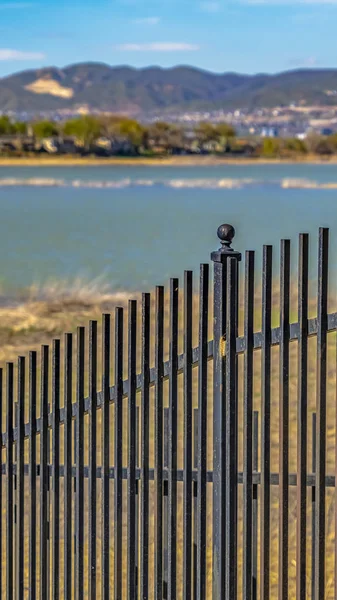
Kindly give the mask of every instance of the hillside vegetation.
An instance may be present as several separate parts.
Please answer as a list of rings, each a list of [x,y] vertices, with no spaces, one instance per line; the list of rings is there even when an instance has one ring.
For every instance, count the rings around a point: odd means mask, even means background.
[[[138,69],[123,66],[115,67],[98,63],[82,63],[59,69],[54,67],[25,71],[0,79],[0,111],[49,111],[74,108],[85,105],[93,110],[118,111],[137,113],[156,111],[162,112],[167,109],[180,111],[188,109],[237,108],[251,109],[262,106],[267,107],[295,103],[330,105],[336,104],[337,76],[337,69],[307,70],[290,71],[274,75],[260,74],[254,76],[232,73],[217,74],[186,66],[164,69],[157,67]]]

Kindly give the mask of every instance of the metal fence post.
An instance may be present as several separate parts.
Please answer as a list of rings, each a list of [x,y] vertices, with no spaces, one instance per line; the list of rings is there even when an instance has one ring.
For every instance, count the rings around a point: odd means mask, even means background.
[[[241,261],[241,253],[237,252],[230,247],[235,234],[235,229],[231,225],[225,224],[218,228],[217,234],[221,242],[221,248],[211,254],[211,258],[214,263],[214,343],[213,354],[214,358],[213,391],[213,600],[225,600],[225,594],[226,516],[226,499],[225,495],[226,475],[226,413],[225,400],[226,396],[225,381],[225,349],[226,327],[226,288],[228,259],[235,258],[237,262]]]

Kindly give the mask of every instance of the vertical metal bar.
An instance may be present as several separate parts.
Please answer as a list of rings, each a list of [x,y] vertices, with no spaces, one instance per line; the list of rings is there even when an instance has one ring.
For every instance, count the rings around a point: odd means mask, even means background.
[[[148,599],[148,591],[149,533],[149,389],[150,367],[149,363],[150,357],[150,294],[143,294],[142,301],[142,378],[141,401],[141,483],[140,526],[140,594],[142,598]]]
[[[72,600],[72,518],[72,367],[73,341],[72,334],[68,333],[65,337],[64,368],[64,405],[65,411],[64,434],[64,596],[65,600]]]
[[[29,447],[29,600],[35,600],[36,596],[36,550],[37,542],[36,519],[36,429],[37,388],[37,377],[36,373],[37,365],[37,356],[36,352],[29,352],[29,418],[30,424]]]
[[[114,483],[114,596],[115,600],[122,600],[122,546],[123,490],[122,470],[123,468],[123,373],[123,308],[116,308],[115,313],[115,388],[116,392],[115,397],[115,454]]]
[[[77,327],[77,381],[76,402],[77,406],[76,421],[76,445],[75,449],[76,455],[76,478],[75,517],[76,536],[75,557],[75,589],[77,593],[76,600],[83,600],[84,596],[84,580],[83,576],[84,552],[84,381],[85,337],[85,327]]]
[[[135,558],[137,545],[136,534],[136,441],[135,437],[136,423],[136,354],[137,332],[137,302],[133,300],[129,301],[128,322],[128,377],[129,385],[128,408],[128,537],[127,541],[128,579],[128,600],[136,600],[136,565]]]
[[[3,463],[2,459],[3,455],[2,453],[3,447],[2,443],[3,438],[2,437],[3,433],[2,428],[2,418],[4,406],[3,399],[3,370],[1,367],[0,372],[0,434],[0,453],[1,457],[0,464],[0,516],[0,551],[2,557],[3,545],[2,543],[4,538],[3,531],[2,523],[3,503],[3,487],[4,483],[3,478]],[[0,595],[2,598],[3,588],[3,580],[4,582],[2,565],[1,563],[0,572]]]
[[[218,229],[217,234],[221,242],[221,248],[211,254],[211,258],[214,263],[214,285],[213,346],[214,350],[213,371],[213,476],[213,600],[221,600],[225,599],[226,575],[225,563],[226,533],[226,488],[225,484],[226,472],[226,438],[225,371],[224,364],[226,325],[226,283],[228,258],[234,258],[239,262],[242,255],[231,248],[232,241],[235,235],[235,230],[231,225],[223,224]],[[237,298],[235,304],[235,336],[237,328]],[[237,361],[234,368],[237,373]]]
[[[3,433],[2,428],[2,418],[4,405],[3,402],[3,370],[1,367],[0,372],[0,426],[0,451],[1,455],[0,466],[0,516],[3,511],[3,496],[2,498],[3,490],[3,471],[2,452],[3,448],[2,443],[2,437]],[[2,542],[4,537],[3,533],[2,520],[2,516],[1,516],[0,521],[0,551],[2,556],[3,547]],[[2,565],[1,563],[0,572],[0,595],[2,598],[3,586],[3,580],[4,582]]]
[[[227,271],[227,317],[226,340],[226,529],[226,560],[225,564],[226,572],[225,576],[226,584],[226,600],[236,599],[237,589],[237,471],[237,403],[236,340],[237,296],[237,260],[234,258],[229,260]]]
[[[48,398],[49,376],[49,347],[45,345],[41,347],[41,394],[40,417],[41,428],[40,429],[40,600],[47,600],[49,596],[48,583],[49,568],[48,553],[49,530],[48,515],[48,499],[49,483],[48,460],[48,439],[49,435],[48,428]]]
[[[24,426],[25,422],[24,417],[25,385],[25,357],[18,357],[18,386],[17,390],[18,398],[17,442],[16,478],[17,483],[16,490],[16,504],[17,508],[16,519],[16,531],[17,535],[16,540],[16,593],[19,600],[23,599],[24,593],[24,509],[25,511],[24,502]]]
[[[13,585],[13,591],[14,597],[16,597],[17,585],[16,577],[17,569],[17,542],[16,544],[17,536],[17,476],[16,472],[17,464],[17,444],[15,443],[17,430],[18,420],[18,404],[15,400],[15,381],[13,385],[14,389],[14,416],[13,439],[13,483],[14,485],[13,498],[14,507],[13,505],[14,525],[13,554],[13,574],[14,578]]]
[[[7,496],[6,500],[7,504],[6,526],[7,530],[6,543],[6,582],[7,600],[13,600],[14,597],[13,588],[14,583],[13,578],[14,558],[13,539],[13,488],[13,446],[14,442],[13,429],[14,388],[14,368],[13,363],[7,363],[6,368],[6,384],[7,406],[6,410],[7,414],[6,422],[7,436]]]
[[[226,286],[227,266],[226,262],[214,262],[214,325],[213,342],[214,346],[213,383],[213,600],[221,600],[225,599],[225,541],[226,537],[225,516],[225,390],[224,346],[226,322]]]
[[[0,367],[0,454],[1,458],[0,463],[0,554],[2,557],[2,546],[3,534],[2,521],[3,501],[2,497],[3,491],[3,473],[2,469],[3,465],[2,460],[2,426],[3,404],[3,371]],[[0,569],[0,597],[2,597],[3,578],[2,569],[2,563]]]
[[[156,287],[156,300],[155,317],[156,321],[155,344],[155,367],[156,371],[155,390],[155,600],[162,600],[163,596],[163,340],[164,318],[164,287]]]
[[[337,444],[335,441],[335,579],[334,583],[335,589],[335,598],[337,595]],[[336,387],[336,408],[337,406],[337,385]],[[336,424],[337,422],[337,410],[336,412]],[[337,429],[336,427],[336,431],[337,433]]]
[[[13,446],[14,442],[13,429],[14,390],[14,368],[13,363],[7,363],[6,368],[6,389],[7,403],[6,414],[7,444],[6,470],[7,474],[7,482],[6,507],[7,511],[6,518],[6,582],[7,600],[13,600],[14,596],[13,591],[13,569],[14,565],[13,532],[13,480]]]
[[[168,470],[169,466],[169,447],[168,443],[169,433],[169,410],[168,408],[164,408],[164,469]]]
[[[135,597],[138,598],[139,578],[139,546],[138,542],[139,538],[139,480],[136,476],[135,501],[135,538],[136,542],[135,557],[135,578],[136,584],[135,593]],[[136,467],[136,473],[139,468],[140,442],[140,407],[136,405],[136,426],[135,433],[136,455],[135,461]]]
[[[169,496],[168,501],[169,505],[168,509],[169,513],[168,528],[168,600],[175,600],[176,596],[176,558],[177,512],[177,405],[177,383],[178,361],[178,290],[179,284],[178,279],[173,278],[170,282],[170,352],[169,387],[169,467],[168,490]]]
[[[309,244],[309,238],[307,234],[301,234],[299,240],[299,258],[298,309],[299,335],[298,346],[298,403],[297,426],[297,542],[296,546],[297,550],[296,562],[297,568],[296,572],[297,576],[297,600],[306,600],[306,540],[307,484],[307,386],[308,364],[308,264],[309,256],[308,252]]]
[[[209,264],[202,264],[200,268],[199,340],[198,389],[198,504],[197,508],[198,518],[197,561],[197,596],[198,600],[204,600],[206,596],[206,535],[207,481],[207,377],[208,326],[208,307],[209,285]]]
[[[258,594],[257,579],[258,567],[257,562],[258,564],[258,484],[254,483],[253,486],[253,496],[252,519],[252,592],[251,596],[252,600],[257,600]],[[259,413],[254,410],[253,417],[253,473],[258,473],[258,457],[259,435]]]
[[[279,530],[279,559],[278,563],[279,569],[279,600],[288,600],[288,573],[289,567],[288,563],[289,549],[288,535],[289,529],[289,419],[289,349],[290,327],[289,319],[290,301],[290,240],[281,240],[280,303],[280,349],[279,372],[279,398],[280,402],[279,417]]]
[[[184,278],[184,535],[183,539],[184,546],[183,567],[184,579],[183,600],[191,600],[192,596],[192,519],[192,441],[193,430],[192,399],[192,342],[193,320],[193,273],[190,271],[185,271]]]
[[[0,454],[1,458],[0,463],[0,553],[2,557],[2,541],[3,537],[2,526],[2,509],[3,505],[2,498],[3,487],[2,468],[2,426],[3,402],[3,391],[2,387],[3,383],[3,372],[0,368]],[[0,596],[2,597],[3,576],[2,575],[2,563],[0,569]]]
[[[193,545],[193,567],[192,571],[193,583],[193,600],[197,600],[197,594],[198,590],[197,585],[197,550],[198,528],[198,482],[196,479],[193,483],[193,529],[192,533]],[[199,426],[198,407],[193,410],[194,433],[193,446],[193,461],[194,469],[197,470],[198,468],[198,452]]]
[[[315,595],[316,561],[316,485],[313,485],[311,490],[312,498],[311,497],[312,503],[312,563],[311,567],[312,581],[311,594],[313,600],[315,599]],[[312,413],[312,472],[315,476],[316,472],[316,462],[317,440],[317,424],[316,413]]]
[[[261,528],[260,593],[261,600],[268,600],[270,591],[269,589],[270,585],[270,387],[271,365],[271,316],[272,294],[272,246],[264,246],[263,251],[262,299],[262,384],[261,445]]]
[[[109,565],[109,545],[110,529],[109,525],[110,521],[110,503],[109,490],[110,486],[109,471],[110,431],[110,325],[111,323],[110,314],[104,314],[102,320],[102,390],[103,394],[102,413],[102,600],[109,600],[109,576],[110,572]]]
[[[168,482],[166,479],[164,482],[163,496],[164,494],[163,505],[164,539],[164,568],[163,591],[163,596],[164,600],[167,600],[168,596]],[[168,473],[169,461],[169,409],[165,407],[164,412],[164,468]]]
[[[317,493],[316,504],[316,555],[315,600],[321,600],[325,595],[325,516],[326,512],[325,503],[326,492],[325,487],[326,463],[326,386],[327,364],[327,310],[328,288],[328,259],[329,229],[320,227],[319,235],[318,278],[317,319],[317,401],[316,405],[317,421],[317,443],[316,466],[316,489]]]
[[[97,524],[97,447],[97,321],[90,321],[89,330],[89,569],[88,584],[89,600],[95,600],[97,589],[97,565],[96,546]]]
[[[244,420],[243,443],[244,447],[243,470],[243,512],[244,516],[243,531],[243,600],[251,600],[252,596],[252,531],[253,523],[252,519],[253,497],[252,472],[253,468],[253,369],[254,325],[254,252],[246,251],[245,274],[245,305],[244,330],[245,344],[244,367]]]
[[[52,596],[53,600],[59,600],[60,552],[60,480],[60,410],[60,340],[53,340],[52,377],[52,453],[53,475],[53,506],[52,525],[53,529],[52,574]]]

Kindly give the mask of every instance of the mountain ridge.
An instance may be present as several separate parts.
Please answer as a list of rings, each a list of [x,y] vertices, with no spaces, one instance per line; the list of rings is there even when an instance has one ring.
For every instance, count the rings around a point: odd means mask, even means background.
[[[181,112],[196,109],[210,110],[220,108],[230,110],[236,108],[250,110],[257,108],[294,104],[337,105],[337,69],[297,69],[274,74],[261,73],[251,75],[232,72],[216,73],[185,65],[167,68],[152,66],[140,69],[125,65],[113,67],[105,63],[86,62],[72,64],[62,68],[52,66],[22,71],[0,78],[0,111],[35,112],[70,110],[85,106],[90,110],[124,112],[135,114],[156,113],[171,111]]]

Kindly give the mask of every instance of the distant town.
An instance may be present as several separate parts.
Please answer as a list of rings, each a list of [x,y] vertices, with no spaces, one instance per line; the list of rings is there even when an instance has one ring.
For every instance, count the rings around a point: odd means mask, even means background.
[[[235,128],[238,136],[285,137],[295,137],[302,139],[313,133],[326,136],[337,132],[337,90],[329,93],[336,95],[336,106],[312,106],[291,104],[287,106],[277,106],[270,108],[257,108],[251,111],[246,109],[203,111],[178,111],[166,112],[162,115],[155,113],[144,113],[137,117],[142,124],[146,125],[161,121],[174,124],[179,124],[188,129],[199,123],[206,122],[215,124],[226,123]],[[70,119],[90,114],[96,117],[104,116],[109,117],[111,113],[93,109],[85,105],[75,109],[64,109],[57,111],[41,111],[33,113],[9,111],[0,111],[0,116],[7,116],[11,121],[27,123],[34,121],[49,120],[61,124]]]
[[[166,115],[165,119],[170,122],[182,123],[187,125],[204,121],[215,123],[225,122],[232,125],[240,136],[285,137],[296,137],[303,140],[312,133],[323,135],[330,135],[337,132],[337,91],[333,91],[336,96],[336,106],[299,106],[292,104],[286,107],[258,108],[251,111],[240,109],[229,111],[222,110],[201,112],[188,112],[181,114],[174,114]]]
[[[311,154],[323,156],[337,154],[337,107],[297,107],[293,105],[287,108],[283,107],[257,109],[250,113],[239,109],[231,112],[220,111],[208,112],[189,112],[177,114],[165,114],[165,121],[157,116],[144,115],[142,119],[137,120],[125,115],[112,114],[95,111],[91,113],[82,107],[79,111],[46,112],[33,115],[12,112],[0,115],[0,156],[15,157],[43,154],[55,155],[134,156],[153,157],[157,156],[208,155],[226,155],[271,158],[292,158]]]

